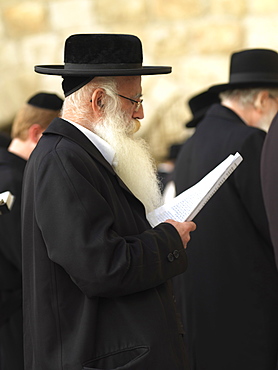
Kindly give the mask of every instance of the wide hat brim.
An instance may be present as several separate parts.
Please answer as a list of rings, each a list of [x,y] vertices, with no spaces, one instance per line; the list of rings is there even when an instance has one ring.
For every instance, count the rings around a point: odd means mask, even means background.
[[[212,104],[219,103],[220,103],[220,99],[218,93],[215,93],[208,90],[200,92],[200,93],[195,95],[188,100],[188,105],[191,111],[193,116],[191,120],[186,122],[185,125],[187,128],[196,127],[199,122],[201,121],[205,114]]]
[[[269,87],[270,88],[274,88],[278,87],[278,80],[273,80],[271,81],[270,82],[268,78],[267,80],[261,81],[243,82],[245,81],[234,83],[229,83],[217,85],[213,86],[208,89],[209,91],[214,93],[218,93],[229,90],[242,89],[258,88],[262,87],[265,88]]]
[[[197,125],[203,117],[203,115],[200,115],[200,117],[196,117],[185,123],[185,127],[189,128],[193,128],[197,126]]]
[[[268,49],[247,49],[233,54],[232,53],[230,65],[230,75],[228,83],[221,84],[212,86],[209,91],[218,93],[229,90],[266,87],[278,87],[278,54],[276,51]]]
[[[35,66],[35,72],[50,75],[60,75],[64,77],[119,76],[132,76],[143,75],[166,74],[171,72],[172,68],[168,66],[143,66],[143,56],[142,45],[140,39],[134,35],[118,34],[75,34],[66,39],[64,54],[64,65],[39,65]]]
[[[85,66],[77,65],[73,66],[69,66],[65,65],[39,65],[35,66],[35,72],[43,74],[51,75],[70,76],[89,76],[131,76],[144,75],[167,74],[172,72],[172,68],[168,66],[144,66],[132,67],[128,68],[120,65],[100,66],[95,66],[91,65]]]

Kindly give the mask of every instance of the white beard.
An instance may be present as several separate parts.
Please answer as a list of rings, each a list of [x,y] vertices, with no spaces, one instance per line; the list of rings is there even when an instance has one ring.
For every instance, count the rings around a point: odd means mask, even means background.
[[[115,151],[115,164],[114,169],[117,174],[130,190],[143,204],[147,213],[153,210],[162,204],[162,199],[161,192],[157,175],[157,170],[151,156],[146,142],[141,138],[134,138],[133,133],[137,131],[139,123],[137,120],[127,120],[122,113],[116,113],[111,117],[106,117],[105,120],[98,123],[92,129],[95,133],[111,145]]]

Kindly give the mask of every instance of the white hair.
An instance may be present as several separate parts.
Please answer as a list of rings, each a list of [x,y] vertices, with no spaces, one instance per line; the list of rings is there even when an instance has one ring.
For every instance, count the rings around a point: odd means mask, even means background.
[[[248,105],[253,104],[257,96],[260,92],[265,90],[269,92],[269,94],[273,96],[274,97],[278,97],[278,88],[275,88],[261,87],[259,88],[252,88],[240,89],[228,90],[220,93],[219,96],[222,102],[225,100],[232,100],[236,101],[244,107]]]
[[[66,97],[63,105],[62,118],[66,117],[87,127],[89,122],[92,126],[91,116],[92,112],[90,100],[94,91],[99,88],[103,89],[105,93],[103,100],[104,110],[103,109],[104,116],[118,109],[119,107],[119,99],[117,95],[117,86],[115,78],[110,76],[108,77],[95,77],[88,83],[78,90],[67,97]]]

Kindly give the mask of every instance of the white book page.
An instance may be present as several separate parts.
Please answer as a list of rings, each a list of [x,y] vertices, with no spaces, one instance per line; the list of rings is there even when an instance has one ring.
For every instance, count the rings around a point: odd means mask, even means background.
[[[167,203],[163,205],[147,215],[147,219],[153,227],[162,222],[168,219],[172,219],[180,222],[187,221],[191,221],[219,188],[226,180],[241,162],[243,159],[239,152],[234,155],[230,155],[197,183]]]
[[[11,192],[7,191],[0,193],[0,214],[5,213],[5,211],[7,211],[11,209],[14,202],[15,197],[13,196]]]

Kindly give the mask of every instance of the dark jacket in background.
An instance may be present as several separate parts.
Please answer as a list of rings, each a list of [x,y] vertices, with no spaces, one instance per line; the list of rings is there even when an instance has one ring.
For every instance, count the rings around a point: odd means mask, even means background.
[[[266,210],[269,222],[269,227],[274,248],[276,263],[277,268],[278,266],[278,184],[278,119],[278,115],[276,115],[272,122],[266,137],[263,148],[262,152],[261,169],[262,187]]]
[[[171,224],[162,224],[153,230],[146,220],[144,207],[127,188],[93,144],[78,129],[62,119],[55,119],[48,128],[28,161],[25,176],[23,195],[23,281],[24,291],[25,365],[27,370],[79,370],[83,369],[178,370],[187,370],[181,324],[177,318],[170,278],[186,270],[186,255],[179,235]],[[179,256],[173,257],[174,250],[179,250]]]
[[[21,275],[22,271],[21,240],[21,195],[23,175],[26,161],[20,157],[12,153],[8,152],[6,148],[0,147],[0,192],[9,191],[16,197],[12,208],[9,213],[4,213],[0,218],[0,334],[1,370],[19,369],[23,369],[23,357],[22,302],[22,288]]]
[[[178,194],[193,185],[229,155],[238,152],[242,155],[243,161],[231,176],[205,206],[195,219],[198,228],[193,234],[187,250],[188,258],[188,271],[174,279],[176,298],[181,309],[189,346],[191,366],[191,370],[274,370],[277,362],[278,344],[278,279],[261,190],[260,177],[260,159],[265,133],[259,129],[247,126],[233,111],[217,103],[211,107],[205,117],[198,125],[194,134],[184,145],[177,160],[174,178]]]

